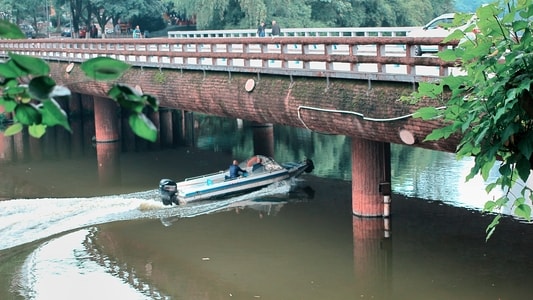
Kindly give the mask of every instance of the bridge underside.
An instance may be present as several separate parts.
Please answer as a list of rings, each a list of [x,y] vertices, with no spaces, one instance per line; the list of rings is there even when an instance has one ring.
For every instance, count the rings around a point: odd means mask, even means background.
[[[269,123],[300,127],[304,127],[317,132],[342,135],[368,140],[401,144],[412,144],[413,146],[449,152],[454,152],[458,141],[457,137],[435,142],[423,142],[424,137],[434,129],[443,125],[438,121],[423,121],[409,116],[420,107],[430,105],[436,106],[441,104],[428,102],[412,105],[399,101],[401,96],[411,94],[415,85],[404,83],[304,77],[280,76],[238,73],[185,71],[132,68],[119,80],[158,98],[163,107],[227,117],[239,118],[260,123]],[[89,95],[105,97],[108,84],[87,80],[77,65],[69,74],[65,70],[68,64],[64,63],[51,63],[53,77],[58,83],[67,85],[72,91]],[[252,87],[252,91],[247,91],[247,84]]]

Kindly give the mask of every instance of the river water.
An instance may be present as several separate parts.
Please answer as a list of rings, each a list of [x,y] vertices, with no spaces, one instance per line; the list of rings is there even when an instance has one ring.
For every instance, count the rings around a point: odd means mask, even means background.
[[[387,224],[391,231],[374,234],[364,228],[378,228],[387,220],[354,218],[351,213],[351,185],[350,138],[319,134],[301,129],[274,127],[274,156],[279,161],[293,161],[309,157],[315,162],[316,169],[311,174],[249,194],[215,202],[201,202],[181,207],[165,207],[160,203],[156,188],[160,178],[180,179],[226,168],[232,159],[245,159],[253,153],[253,129],[246,124],[242,127],[233,120],[197,115],[195,137],[190,146],[122,151],[119,156],[118,184],[103,184],[98,173],[96,150],[89,146],[77,155],[65,155],[58,151],[49,151],[36,158],[1,164],[0,210],[0,299],[524,299],[530,295],[532,234],[533,226],[508,216],[504,219],[490,240],[485,241],[485,229],[493,217],[480,211],[489,196],[485,195],[483,182],[477,178],[465,184],[464,179],[472,163],[471,159],[458,161],[450,154],[396,145],[392,145],[392,215]]]

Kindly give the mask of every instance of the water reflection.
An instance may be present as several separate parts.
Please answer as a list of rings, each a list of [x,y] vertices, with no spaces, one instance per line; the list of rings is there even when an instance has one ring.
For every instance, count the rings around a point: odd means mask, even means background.
[[[135,272],[124,268],[98,251],[98,246],[94,244],[96,228],[80,230],[51,240],[42,244],[25,260],[19,274],[21,280],[17,282],[19,293],[26,299],[167,299],[167,296],[163,295],[153,287],[139,280]]]

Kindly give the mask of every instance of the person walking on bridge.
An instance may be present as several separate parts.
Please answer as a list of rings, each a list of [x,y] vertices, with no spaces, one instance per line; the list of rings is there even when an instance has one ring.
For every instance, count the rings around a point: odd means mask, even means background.
[[[272,22],[272,28],[271,35],[272,37],[276,36],[280,36],[281,31],[280,28],[279,24],[274,20]]]
[[[257,35],[260,37],[264,37],[265,35],[266,27],[265,22],[262,21],[259,26],[257,30]]]
[[[133,38],[141,38],[141,32],[138,24],[133,31]]]

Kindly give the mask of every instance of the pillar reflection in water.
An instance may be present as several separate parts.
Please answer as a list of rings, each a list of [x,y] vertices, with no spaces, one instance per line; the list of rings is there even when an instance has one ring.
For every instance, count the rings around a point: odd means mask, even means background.
[[[274,135],[273,124],[269,123],[261,124],[263,123],[258,123],[254,122],[252,125],[253,131],[253,135],[254,153],[271,157],[274,157]]]
[[[129,115],[124,111],[122,111],[121,124],[121,138],[123,150],[126,152],[134,152],[137,150],[136,139],[137,139],[134,133],[131,128],[130,128],[128,119]]]
[[[72,93],[71,99],[66,104],[68,108],[69,113],[69,117],[71,121],[70,124],[72,132],[70,136],[71,145],[70,154],[73,157],[78,157],[82,155],[84,147],[83,140],[85,138],[83,134],[83,127],[84,121],[82,112],[81,95],[76,93]],[[87,137],[90,139],[91,136]]]
[[[119,128],[117,110],[117,106],[114,101],[104,98],[94,97],[94,110],[95,130],[96,134],[95,138],[97,154],[99,183],[103,185],[110,185],[118,183],[121,181]]]
[[[357,296],[366,299],[391,299],[392,273],[392,241],[390,237],[389,218],[368,218],[353,216],[354,274]]]
[[[155,142],[148,142],[148,149],[153,150],[160,150],[160,142],[161,136],[160,138],[161,126],[160,115],[158,111],[151,111],[147,114],[149,118],[157,129],[157,137]]]
[[[6,136],[2,134],[0,134],[0,162],[8,162],[13,161],[14,158],[13,139],[11,136]]]
[[[98,178],[101,185],[106,186],[117,184],[121,183],[121,174],[120,151],[120,143],[118,142],[96,143],[97,158],[98,168]]]

